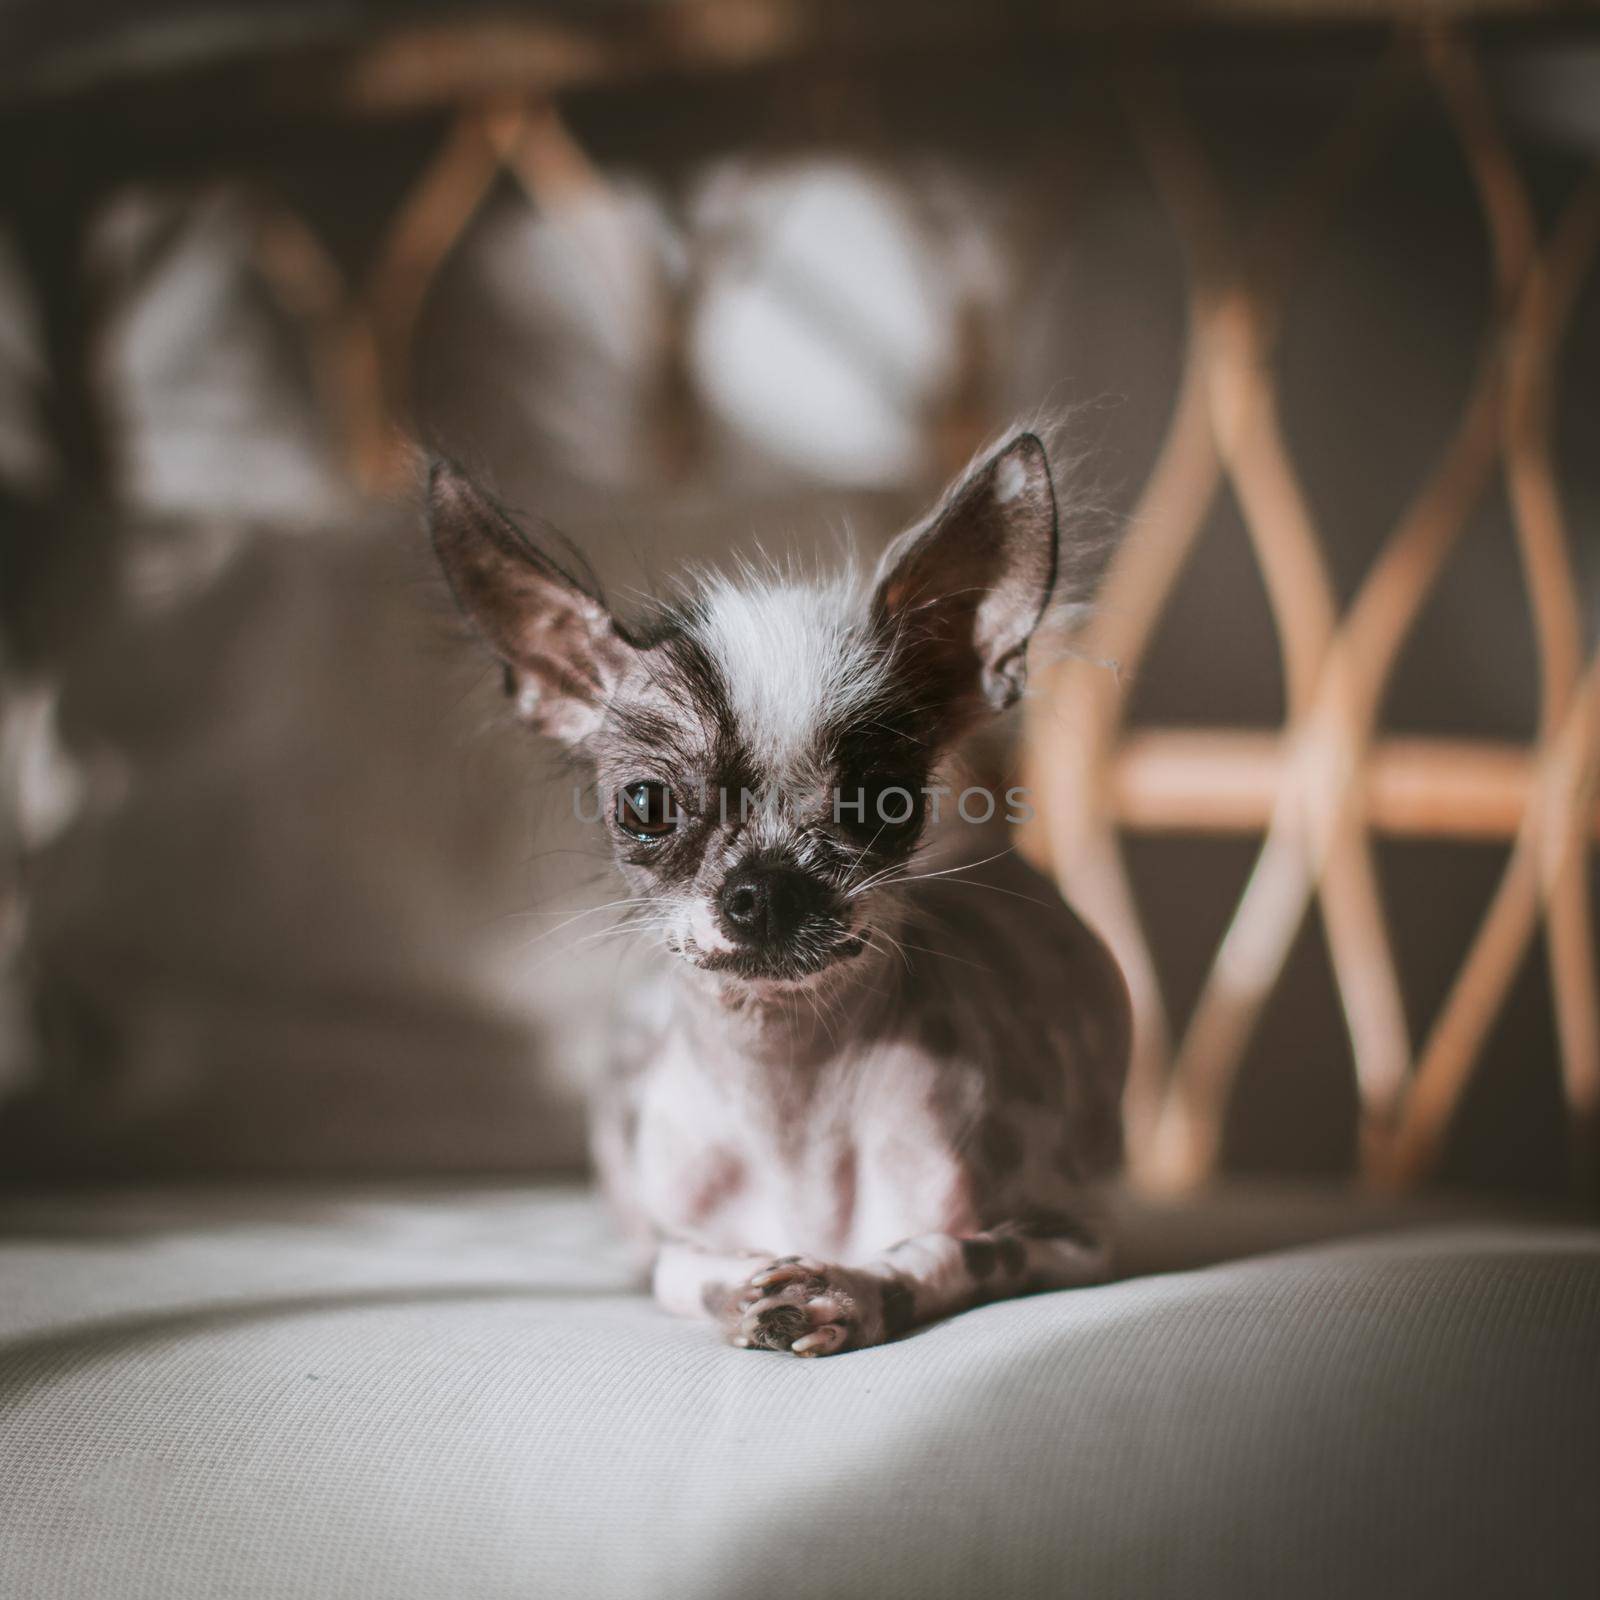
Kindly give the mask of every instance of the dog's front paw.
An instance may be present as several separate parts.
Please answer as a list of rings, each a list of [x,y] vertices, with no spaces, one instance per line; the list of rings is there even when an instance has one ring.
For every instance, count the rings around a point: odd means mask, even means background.
[[[721,1319],[731,1343],[739,1347],[787,1351],[807,1358],[878,1343],[884,1338],[883,1285],[874,1275],[836,1266],[808,1257],[784,1257],[765,1264],[732,1291]]]

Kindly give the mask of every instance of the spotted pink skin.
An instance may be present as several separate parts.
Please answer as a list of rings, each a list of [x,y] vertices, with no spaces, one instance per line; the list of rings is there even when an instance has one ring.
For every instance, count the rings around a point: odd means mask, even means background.
[[[675,977],[667,1020],[597,1102],[596,1149],[608,1193],[653,1261],[653,1292],[669,1312],[714,1318],[732,1345],[812,1357],[875,1345],[982,1301],[1098,1281],[1108,1265],[1095,1218],[1095,1186],[1120,1159],[1118,1103],[1126,1065],[1129,1019],[1125,989],[1110,955],[1037,874],[1011,856],[972,869],[960,891],[939,880],[905,897],[897,913],[917,934],[907,962],[865,955],[836,977],[824,1014],[791,995],[756,997]]]

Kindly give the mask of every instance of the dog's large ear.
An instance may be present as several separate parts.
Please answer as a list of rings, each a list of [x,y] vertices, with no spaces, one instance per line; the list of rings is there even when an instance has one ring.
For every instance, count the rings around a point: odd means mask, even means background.
[[[986,709],[1001,710],[1017,701],[1026,683],[1026,647],[1048,603],[1056,578],[1058,537],[1056,506],[1046,454],[1036,435],[1020,432],[978,462],[950,488],[930,518],[895,539],[879,566],[872,613],[920,698],[941,708],[954,728]]]
[[[573,745],[580,744],[599,728],[608,701],[636,653],[602,602],[530,543],[501,510],[457,468],[441,460],[430,467],[426,510],[432,542],[457,602],[503,662],[518,715],[541,732]]]

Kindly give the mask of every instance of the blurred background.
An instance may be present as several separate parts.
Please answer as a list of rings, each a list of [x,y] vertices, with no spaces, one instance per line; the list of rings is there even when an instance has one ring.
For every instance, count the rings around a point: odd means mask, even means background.
[[[463,638],[425,548],[406,439],[433,440],[577,541],[622,605],[696,562],[756,546],[876,550],[1002,425],[1044,417],[1061,423],[1075,572],[1100,584],[1063,659],[1039,671],[1013,759],[1043,813],[1024,845],[1114,939],[1141,1019],[1129,1110],[1136,1174],[1166,1187],[1247,1172],[1593,1201],[1600,1066],[1594,908],[1600,616],[1600,40],[1574,7],[1240,0],[1141,5],[609,0],[604,5],[4,0],[0,18],[0,1181],[220,1174],[552,1173],[582,1170],[581,1092],[630,957],[584,910],[610,900],[604,845],[572,818],[570,775],[506,717],[493,665]]]

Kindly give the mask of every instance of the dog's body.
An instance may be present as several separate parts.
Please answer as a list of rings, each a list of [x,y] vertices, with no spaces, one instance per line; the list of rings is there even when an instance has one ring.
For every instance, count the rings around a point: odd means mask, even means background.
[[[641,1027],[596,1106],[596,1154],[610,1194],[638,1237],[657,1242],[656,1294],[673,1311],[727,1316],[751,1342],[765,1342],[725,1302],[777,1257],[800,1257],[810,1278],[841,1288],[835,1268],[861,1268],[907,1289],[896,1310],[904,1321],[932,1319],[991,1293],[1092,1281],[1103,1265],[1087,1206],[1090,1187],[1120,1156],[1117,1100],[1126,1045],[1119,977],[1103,948],[1038,875],[1010,856],[910,886],[899,927],[903,952],[872,953],[825,1011],[796,996],[753,1001],[694,991],[672,977],[650,1027]],[[851,1298],[865,1309],[855,1343],[886,1333],[863,1285],[850,1279]]]
[[[430,510],[436,545],[458,598],[506,663],[508,685],[524,718],[576,749],[594,767],[621,866],[648,925],[679,959],[657,989],[638,994],[615,1070],[599,1090],[594,1127],[597,1164],[620,1217],[654,1264],[655,1293],[671,1311],[718,1317],[735,1343],[815,1355],[874,1343],[980,1300],[1094,1281],[1105,1269],[1091,1196],[1120,1156],[1119,1102],[1128,1049],[1127,995],[1112,958],[1041,877],[1019,862],[1001,825],[968,823],[995,803],[983,790],[972,807],[942,780],[953,744],[982,714],[1010,705],[1022,690],[1026,645],[1049,597],[1056,569],[1056,506],[1042,447],[1022,433],[978,463],[929,519],[890,548],[873,588],[768,576],[711,584],[648,631],[625,631],[594,595],[562,574],[452,468],[434,469]]]

